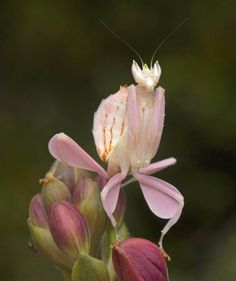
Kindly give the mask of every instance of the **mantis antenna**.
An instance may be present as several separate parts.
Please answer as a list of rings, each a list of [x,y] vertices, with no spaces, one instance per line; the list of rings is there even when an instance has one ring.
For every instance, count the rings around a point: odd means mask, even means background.
[[[152,67],[153,60],[157,52],[164,43],[179,29],[186,21],[190,19],[190,17],[188,17],[186,18],[179,23],[168,35],[164,38],[155,50],[153,54],[151,59],[150,66]]]
[[[117,34],[109,27],[101,20],[100,19],[100,23],[109,31],[124,44],[134,52],[140,60],[143,67],[144,64],[142,59],[139,53],[136,51],[134,47],[133,47],[127,42],[123,39]]]

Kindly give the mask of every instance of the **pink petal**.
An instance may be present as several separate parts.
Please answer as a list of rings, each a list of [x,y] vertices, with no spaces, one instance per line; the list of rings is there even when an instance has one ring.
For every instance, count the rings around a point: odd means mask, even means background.
[[[48,145],[49,149],[49,151],[53,157],[60,161],[66,162],[68,164],[74,167],[75,167],[92,171],[96,172],[100,175],[104,177],[108,176],[107,175],[106,171],[88,154],[72,139],[68,136],[63,133],[59,133],[61,134],[57,134],[51,138]]]
[[[118,224],[117,223],[113,215],[112,215],[116,208],[120,190],[120,186],[122,181],[125,177],[126,175],[122,173],[117,173],[119,174],[114,175],[108,182],[103,189],[101,193],[101,197],[104,209],[106,212],[112,223],[114,227]]]
[[[146,167],[138,169],[140,174],[150,175],[160,171],[167,168],[168,167],[174,165],[176,163],[176,159],[172,157],[171,158],[165,159],[151,164]]]
[[[183,197],[179,191],[175,187],[168,183],[160,179],[150,176],[137,174],[133,177],[138,180],[142,191],[146,201],[149,207],[154,214],[158,217],[168,219],[174,217],[179,208],[183,201]]]

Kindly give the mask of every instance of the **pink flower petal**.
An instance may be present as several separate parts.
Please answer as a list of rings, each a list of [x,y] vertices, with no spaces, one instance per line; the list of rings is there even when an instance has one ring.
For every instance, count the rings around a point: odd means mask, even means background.
[[[167,168],[168,167],[174,165],[176,163],[176,159],[172,157],[171,158],[165,159],[151,164],[146,167],[138,169],[140,174],[150,175],[160,171]]]
[[[104,177],[108,176],[107,175],[106,171],[88,154],[72,139],[68,136],[63,133],[59,133],[61,134],[57,134],[51,138],[48,145],[49,149],[49,151],[53,157],[60,161],[66,162],[68,164],[74,167],[75,167],[92,171],[96,172],[100,175]]]
[[[106,212],[112,223],[114,227],[118,224],[117,223],[113,215],[112,215],[116,208],[120,190],[120,186],[122,181],[126,176],[126,174],[121,173],[117,173],[119,174],[114,175],[108,182],[103,189],[101,193],[101,197],[104,209]]]

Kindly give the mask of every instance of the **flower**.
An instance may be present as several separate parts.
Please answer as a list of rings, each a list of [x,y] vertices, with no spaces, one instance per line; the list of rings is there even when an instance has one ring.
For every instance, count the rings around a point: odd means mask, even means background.
[[[162,238],[174,223],[175,224],[180,217],[184,203],[182,194],[175,187],[168,183],[151,175],[176,163],[176,159],[170,158],[154,163],[150,164],[158,149],[163,129],[165,108],[164,89],[160,87],[152,91],[148,91],[145,85],[140,84],[136,86],[123,87],[116,93],[103,100],[94,116],[93,134],[98,154],[103,161],[107,162],[108,167],[106,171],[72,139],[63,133],[57,134],[49,140],[49,151],[57,160],[65,162],[72,166],[96,172],[103,178],[108,179],[101,193],[102,202],[105,210],[115,228],[117,224],[113,214],[116,207],[121,187],[125,185],[130,181],[122,183],[128,176],[132,176],[132,181],[138,181],[146,201],[151,211],[157,216],[169,220],[163,230],[159,243],[162,248]]]
[[[166,262],[161,250],[153,243],[147,240],[139,238],[130,238],[120,243],[115,243],[112,248],[113,265],[116,272],[120,281],[130,281],[128,280],[137,281],[168,281],[168,272]]]

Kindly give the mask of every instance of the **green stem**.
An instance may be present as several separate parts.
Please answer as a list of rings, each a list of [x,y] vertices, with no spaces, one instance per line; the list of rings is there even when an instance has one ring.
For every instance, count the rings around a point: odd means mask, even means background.
[[[63,271],[62,274],[65,281],[71,281],[71,273],[67,271]]]

